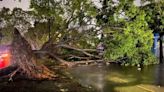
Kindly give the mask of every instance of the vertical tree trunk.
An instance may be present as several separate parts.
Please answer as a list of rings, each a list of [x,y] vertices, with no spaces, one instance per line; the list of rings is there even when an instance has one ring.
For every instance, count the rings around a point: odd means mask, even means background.
[[[160,51],[159,49],[160,53],[160,63],[163,63],[163,47],[162,38],[163,34],[160,34]]]

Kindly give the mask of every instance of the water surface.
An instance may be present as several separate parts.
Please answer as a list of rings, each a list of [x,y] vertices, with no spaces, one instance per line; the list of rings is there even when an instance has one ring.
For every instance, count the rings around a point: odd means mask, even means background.
[[[73,68],[69,70],[72,75],[73,75],[75,79],[77,79],[79,83],[80,83],[84,86],[96,89],[97,91],[98,92],[164,92],[164,65],[160,64],[162,65],[156,65],[146,66],[140,71],[136,68],[138,67],[125,67],[116,65],[102,66],[82,66]]]

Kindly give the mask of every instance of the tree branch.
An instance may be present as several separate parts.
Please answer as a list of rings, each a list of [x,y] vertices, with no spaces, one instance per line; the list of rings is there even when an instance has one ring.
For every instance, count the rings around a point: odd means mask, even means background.
[[[72,46],[66,45],[62,45],[64,44],[61,45],[57,45],[57,47],[61,47],[74,50],[81,52],[86,55],[90,57],[100,58],[102,58],[96,55],[91,54],[82,49],[76,48]]]

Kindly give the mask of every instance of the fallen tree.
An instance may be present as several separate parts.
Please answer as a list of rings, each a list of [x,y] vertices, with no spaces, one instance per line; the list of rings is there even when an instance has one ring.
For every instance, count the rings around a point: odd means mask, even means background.
[[[57,76],[53,73],[55,72],[50,71],[47,67],[42,64],[38,63],[41,58],[36,57],[36,54],[42,54],[43,57],[46,56],[53,58],[56,61],[60,62],[60,65],[64,65],[68,67],[70,67],[82,64],[87,64],[99,62],[103,61],[102,57],[99,56],[97,50],[95,49],[80,49],[76,47],[65,44],[52,44],[52,40],[50,40],[44,44],[42,48],[39,50],[33,50],[32,51],[31,46],[24,36],[22,36],[20,32],[15,28],[13,34],[13,40],[11,46],[11,66],[9,67],[15,67],[10,69],[12,69],[12,71],[11,73],[7,75],[10,79],[10,80],[17,74],[23,75],[24,76],[30,79],[53,79]],[[71,50],[75,52],[77,52],[80,54],[75,53],[67,54],[66,55],[61,53],[61,49]],[[79,60],[74,60],[77,59]],[[70,60],[72,61],[69,61]]]
[[[80,64],[87,64],[100,62],[104,61],[102,57],[99,56],[97,50],[95,49],[82,49],[72,46],[65,44],[52,44],[51,40],[49,40],[49,41],[45,43],[41,49],[39,50],[34,51],[34,53],[38,54],[42,54],[47,55],[50,57],[51,57],[61,63],[61,65],[64,65],[68,67],[72,67]],[[61,53],[61,49],[69,50],[73,51],[72,52],[71,54],[66,54],[66,55]],[[80,52],[77,54],[78,53],[73,53],[76,52]],[[76,60],[77,59],[79,60]]]
[[[50,71],[47,67],[42,64],[38,64],[37,62],[38,60],[35,56],[32,50],[30,45],[26,39],[21,35],[19,31],[15,28],[14,31],[13,36],[13,40],[11,46],[11,67],[15,67],[13,71],[7,76],[11,77],[9,78],[12,79],[12,77],[18,73],[28,78],[33,79],[54,79],[56,77],[54,73],[55,72]]]
[[[40,53],[44,54],[45,56],[45,54],[53,58],[54,59],[56,59],[59,63],[60,61],[60,65],[65,65],[67,67],[71,67],[81,65],[85,65],[83,64],[87,65],[93,63],[99,63],[105,61],[102,59],[91,59],[88,57],[83,57],[83,58],[78,56],[70,55],[67,56],[71,56],[69,58],[71,57],[72,59],[72,56],[75,58],[79,58],[84,60],[82,60],[74,61],[76,60],[72,61],[67,61],[59,56],[56,55],[52,53],[45,51],[36,51],[34,52],[38,54],[39,53]]]

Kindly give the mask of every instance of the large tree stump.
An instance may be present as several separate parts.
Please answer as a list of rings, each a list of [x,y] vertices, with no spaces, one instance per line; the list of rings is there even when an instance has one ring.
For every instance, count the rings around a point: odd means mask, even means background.
[[[15,28],[14,31],[13,36],[13,40],[11,46],[11,60],[12,66],[18,67],[17,68],[11,75],[11,77],[17,72],[19,71],[20,73],[21,74],[31,79],[53,79],[55,77],[53,72],[52,72],[47,68],[43,65],[39,65],[37,64],[37,60],[32,50],[30,45],[26,39],[21,35],[19,31]]]

